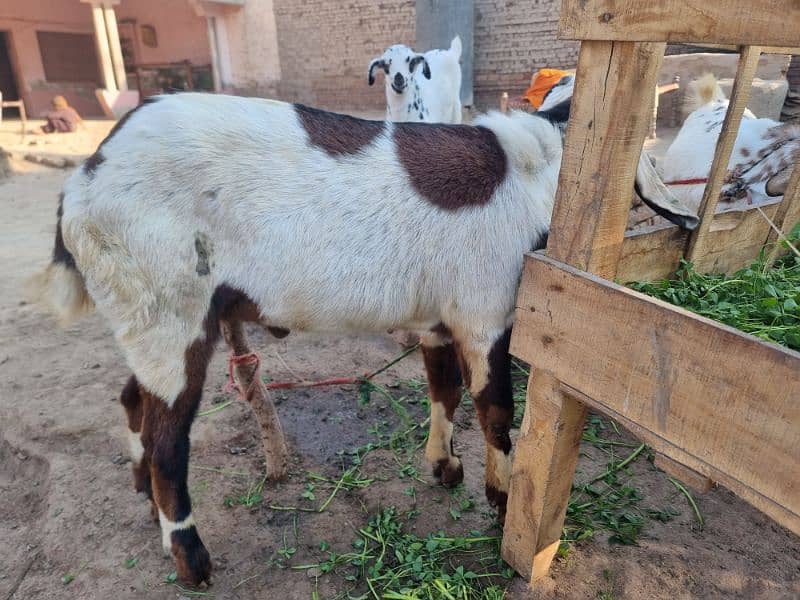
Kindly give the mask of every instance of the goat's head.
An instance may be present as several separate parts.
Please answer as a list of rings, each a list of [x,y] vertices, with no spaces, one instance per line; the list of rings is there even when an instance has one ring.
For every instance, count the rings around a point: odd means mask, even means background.
[[[373,85],[375,81],[375,71],[378,67],[383,70],[386,76],[386,85],[399,95],[404,93],[417,68],[422,64],[422,73],[425,78],[431,79],[431,70],[424,55],[415,53],[411,48],[401,44],[397,44],[387,49],[383,55],[372,60],[368,70],[368,85]]]

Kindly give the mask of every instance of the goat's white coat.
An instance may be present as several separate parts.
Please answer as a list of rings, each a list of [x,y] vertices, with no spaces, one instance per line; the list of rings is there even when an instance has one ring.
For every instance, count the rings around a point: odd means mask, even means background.
[[[423,65],[418,65],[412,74],[409,70],[409,61],[418,54],[403,44],[392,45],[381,57],[390,64],[389,71],[385,76],[385,91],[387,103],[386,119],[391,121],[400,122],[421,122],[462,123],[462,108],[460,98],[461,81],[462,77],[460,63],[462,47],[460,36],[455,36],[448,50],[434,49],[423,54],[430,69],[432,79],[427,79],[423,74]],[[392,87],[392,82],[397,71],[403,75],[407,83],[402,93],[397,93]]]
[[[678,134],[656,167],[665,183],[707,178],[710,172],[716,146],[729,103],[713,75],[706,75],[690,86],[688,94],[691,105],[696,107],[685,120]],[[750,110],[745,109],[728,165],[729,172],[754,159],[775,141],[768,134],[783,123],[766,118],[757,118]],[[746,184],[748,197],[751,202],[759,204],[769,199],[765,189],[770,174],[776,174],[791,153],[800,151],[800,137],[764,157],[759,168],[753,169],[753,174],[764,172],[766,176],[749,178]],[[673,185],[669,186],[675,197],[696,213],[702,199],[705,183]]]
[[[475,121],[495,132],[508,158],[508,173],[488,204],[446,212],[418,195],[399,163],[391,125],[358,154],[333,157],[311,144],[291,105],[270,101],[210,95],[185,94],[166,97],[140,109],[101,149],[105,159],[91,180],[81,168],[66,181],[62,227],[66,247],[73,254],[91,297],[109,322],[139,382],[171,405],[186,384],[184,354],[193,341],[204,336],[203,324],[214,289],[222,283],[241,290],[261,306],[264,323],[293,330],[322,331],[384,331],[391,328],[425,330],[443,321],[477,353],[486,350],[512,322],[515,295],[524,254],[548,231],[562,150],[560,129],[543,119],[522,113],[490,114]],[[207,248],[210,275],[197,273],[196,239]]]

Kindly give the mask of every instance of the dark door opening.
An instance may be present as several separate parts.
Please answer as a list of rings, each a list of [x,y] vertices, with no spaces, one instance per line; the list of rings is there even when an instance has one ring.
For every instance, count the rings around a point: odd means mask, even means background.
[[[2,92],[2,101],[9,101],[19,100],[19,95],[12,66],[9,45],[8,33],[0,30],[0,92]],[[3,117],[10,116],[19,116],[19,111],[15,108],[8,108],[3,110]]]

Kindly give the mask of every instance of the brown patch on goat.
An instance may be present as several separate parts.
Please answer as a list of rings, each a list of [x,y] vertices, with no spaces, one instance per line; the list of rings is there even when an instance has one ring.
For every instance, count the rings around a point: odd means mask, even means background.
[[[509,434],[513,420],[514,411],[513,394],[510,371],[510,357],[508,353],[511,333],[510,327],[496,340],[486,358],[488,365],[487,385],[474,396],[475,405],[487,447],[486,478],[485,491],[488,502],[497,508],[499,521],[504,521],[511,465],[509,456],[512,446]]]
[[[129,430],[134,433],[141,434],[143,425],[144,405],[139,388],[139,383],[135,376],[131,376],[121,392],[120,401],[124,408],[127,416]],[[132,469],[135,491],[145,493],[149,500],[153,501],[150,472],[149,458],[146,451],[139,462],[132,462]]]
[[[344,115],[319,110],[300,104],[295,104],[294,108],[300,122],[308,135],[311,144],[320,148],[332,156],[350,155],[355,154],[367,146],[384,131],[386,126],[385,122],[363,120]]]
[[[506,155],[495,134],[487,128],[462,125],[450,125],[397,123],[394,130],[394,139],[399,159],[408,175],[415,190],[428,201],[445,210],[457,210],[464,207],[485,205],[490,201],[496,189],[504,179],[508,168]]]
[[[431,460],[435,461],[433,473],[445,487],[452,487],[463,481],[463,465],[453,451],[452,426],[454,413],[461,400],[461,387],[462,381],[457,352],[454,344],[450,342],[439,346],[422,346],[423,358],[427,374],[431,403],[431,420],[428,445],[426,456]]]
[[[746,147],[742,147],[740,150],[741,155],[746,158],[750,156],[751,155],[751,151],[747,148]]]
[[[452,342],[441,346],[431,347],[423,346],[422,351],[424,363],[427,372],[429,388],[432,402],[439,402],[443,405],[447,419],[452,422],[455,410],[460,403],[462,379],[456,351]]]

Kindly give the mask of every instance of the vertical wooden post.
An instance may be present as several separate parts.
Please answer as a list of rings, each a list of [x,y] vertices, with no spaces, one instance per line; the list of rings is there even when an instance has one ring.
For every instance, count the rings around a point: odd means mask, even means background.
[[[757,69],[761,51],[759,46],[746,46],[741,49],[737,70],[728,107],[716,148],[704,195],[698,208],[699,225],[691,234],[686,254],[687,260],[696,261],[707,254],[708,234],[716,213],[716,209],[737,135],[740,122],[749,99],[753,79]],[[697,265],[701,271],[703,265]]]
[[[533,581],[545,576],[558,549],[574,471],[576,467],[586,412],[586,406],[562,393],[559,381],[548,372],[532,372],[529,382],[525,413],[517,446],[512,473],[512,493],[514,509],[507,512],[503,542],[503,557],[514,569]],[[519,510],[521,503],[528,510]]]
[[[658,73],[665,49],[665,43],[583,41],[581,47],[574,93],[547,252],[549,256],[607,278],[615,277],[632,198],[635,173],[645,137],[649,131]],[[503,556],[518,572],[534,581],[545,576],[558,548],[579,450],[586,410],[585,405],[565,393],[558,380],[547,371],[533,370],[529,384],[523,430],[515,455],[503,543]],[[536,284],[523,279],[521,286]]]

